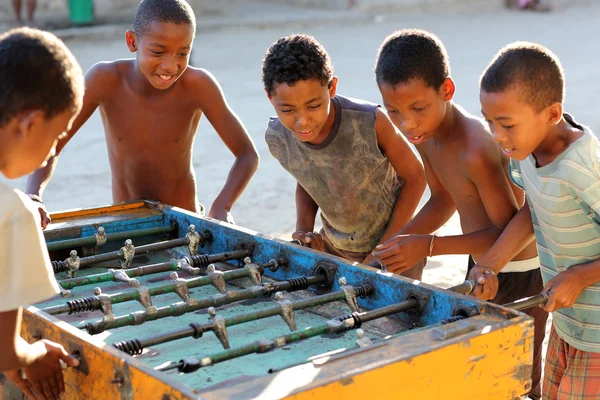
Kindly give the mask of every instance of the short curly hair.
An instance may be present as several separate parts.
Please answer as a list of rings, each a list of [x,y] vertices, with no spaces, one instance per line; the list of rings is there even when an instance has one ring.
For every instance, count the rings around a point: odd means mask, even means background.
[[[196,18],[192,7],[184,0],[142,0],[136,11],[133,24],[134,32],[138,35],[143,36],[149,32],[151,24],[155,21],[179,24],[190,24],[195,33],[196,27]]]
[[[40,110],[44,113],[45,119],[49,119],[73,107],[79,106],[82,100],[84,87],[83,74],[81,68],[72,54],[60,39],[50,33],[35,29],[25,28],[18,28],[10,31],[0,36],[0,127],[3,127],[19,114],[28,110]]]
[[[273,93],[275,84],[285,83],[291,86],[298,81],[316,79],[324,86],[331,86],[333,75],[333,65],[327,52],[323,46],[313,37],[306,35],[299,35],[295,34],[281,38],[268,49],[263,59],[262,68],[262,80],[265,88],[268,93]]]
[[[485,92],[492,93],[498,93],[514,88],[518,90],[523,97],[524,101],[538,112],[555,103],[562,103],[565,95],[565,81],[563,69],[557,56],[545,47],[538,44],[527,42],[516,42],[506,46],[498,52],[484,72],[480,80],[480,89]]]
[[[426,31],[413,29],[403,29],[395,32],[387,37],[379,48],[375,66],[375,77],[378,84],[387,84],[393,87],[398,84],[407,83],[416,79],[421,79],[429,86],[437,90],[450,75],[449,57],[444,46],[437,36]]]

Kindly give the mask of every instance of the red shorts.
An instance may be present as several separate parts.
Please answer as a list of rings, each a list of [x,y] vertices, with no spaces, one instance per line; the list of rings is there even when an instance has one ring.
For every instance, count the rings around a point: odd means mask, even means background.
[[[553,325],[550,335],[547,352],[544,373],[544,380],[542,388],[542,399],[547,400],[593,400],[600,399],[600,353],[581,351],[568,344],[557,335]]]

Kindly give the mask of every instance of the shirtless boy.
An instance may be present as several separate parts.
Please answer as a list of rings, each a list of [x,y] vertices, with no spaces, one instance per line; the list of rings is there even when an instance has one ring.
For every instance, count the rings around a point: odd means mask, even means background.
[[[401,30],[389,36],[381,46],[376,65],[376,79],[386,108],[392,120],[416,147],[421,155],[431,193],[430,199],[415,217],[391,239],[374,250],[374,256],[391,270],[398,273],[410,267],[412,262],[427,256],[450,254],[470,254],[470,266],[490,248],[523,203],[524,193],[511,183],[507,175],[508,159],[493,141],[492,137],[483,122],[452,102],[455,86],[450,76],[448,57],[442,43],[432,34],[417,30]],[[502,304],[539,293],[543,287],[535,243],[532,242],[499,273],[500,291],[493,301]],[[530,397],[540,398],[541,350],[548,313],[537,307],[527,311],[535,320],[535,337],[533,383]],[[439,237],[432,234],[446,222],[457,210],[459,214],[463,235]]]
[[[195,176],[192,165],[192,147],[200,119],[204,113],[224,143],[236,158],[223,189],[213,203],[208,216],[222,220],[231,220],[230,210],[247,185],[258,166],[259,158],[252,141],[239,120],[227,104],[215,78],[206,70],[187,67],[195,33],[195,18],[192,8],[183,0],[143,0],[136,12],[133,29],[126,32],[126,42],[130,51],[136,53],[136,58],[97,63],[85,75],[86,88],[82,110],[65,139],[61,140],[57,147],[57,155],[49,160],[47,167],[38,170],[28,179],[27,192],[38,201],[56,166],[58,154],[99,106],[105,132],[112,175],[112,190],[114,203],[142,199],[152,199],[192,211],[203,212],[203,208],[197,201]],[[49,220],[46,216],[41,225],[46,226]]]

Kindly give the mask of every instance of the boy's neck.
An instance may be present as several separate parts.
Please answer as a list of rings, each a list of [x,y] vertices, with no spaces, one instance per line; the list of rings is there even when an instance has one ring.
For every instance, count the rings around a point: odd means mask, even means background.
[[[167,92],[170,90],[160,90],[155,88],[148,80],[143,74],[140,70],[137,64],[137,60],[134,60],[134,65],[132,77],[131,81],[134,91],[140,95],[144,96],[159,95]]]
[[[452,136],[456,133],[456,129],[454,129],[455,121],[455,107],[452,101],[448,101],[446,104],[446,110],[444,118],[441,123],[435,131],[432,138],[435,142],[439,143],[443,143],[454,137]]]
[[[534,150],[532,154],[536,161],[537,167],[542,167],[552,162],[570,146],[574,142],[582,136],[584,132],[568,123],[563,116],[560,121],[549,130],[546,136],[539,146]]]

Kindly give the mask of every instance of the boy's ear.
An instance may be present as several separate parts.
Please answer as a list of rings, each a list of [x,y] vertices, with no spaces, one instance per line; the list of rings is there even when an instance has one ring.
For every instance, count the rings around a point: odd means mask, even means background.
[[[136,35],[133,30],[129,29],[130,30],[127,30],[125,34],[126,42],[128,48],[130,52],[136,52],[137,48],[136,40],[137,41]]]
[[[44,114],[41,110],[35,110],[31,111],[27,111],[21,115],[18,125],[17,135],[23,138],[27,137],[37,126],[41,126],[45,119]]]
[[[563,116],[563,107],[561,103],[555,103],[551,105],[550,105],[546,110],[548,118],[548,123],[551,125],[555,125],[560,121]]]
[[[447,77],[442,84],[440,88],[441,93],[444,97],[445,102],[446,101],[451,101],[455,93],[456,89],[455,85],[452,79],[453,78]]]
[[[332,80],[329,87],[329,92],[330,98],[336,97],[335,96],[337,92],[337,85],[339,80],[338,77],[334,76],[332,79]]]

